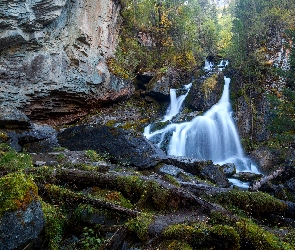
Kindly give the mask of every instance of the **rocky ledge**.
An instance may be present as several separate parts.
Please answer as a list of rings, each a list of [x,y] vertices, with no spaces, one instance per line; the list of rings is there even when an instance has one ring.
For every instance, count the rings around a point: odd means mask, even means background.
[[[134,88],[130,82],[116,77],[109,71],[106,62],[107,58],[113,55],[116,44],[120,22],[119,14],[120,6],[117,2],[112,0],[102,1],[81,1],[56,0],[52,1],[42,0],[38,1],[19,0],[15,1],[1,1],[0,6],[0,100],[2,109],[15,108],[23,112],[32,120],[50,124],[63,124],[74,120],[88,113],[90,109],[98,107],[102,105],[129,97],[133,92]]]

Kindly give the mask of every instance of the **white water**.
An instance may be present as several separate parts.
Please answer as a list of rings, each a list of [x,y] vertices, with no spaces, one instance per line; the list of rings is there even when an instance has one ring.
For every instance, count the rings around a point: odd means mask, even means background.
[[[170,120],[176,115],[180,112],[181,107],[192,85],[192,83],[189,84],[184,86],[184,88],[186,91],[186,93],[177,97],[177,89],[170,89],[170,105],[167,110],[166,114],[164,117],[163,122]]]
[[[201,160],[211,160],[216,164],[234,163],[238,172],[250,172],[259,173],[257,167],[253,164],[249,158],[245,157],[236,128],[232,116],[232,112],[229,97],[229,89],[230,79],[225,77],[224,78],[225,83],[222,96],[218,103],[214,105],[202,116],[198,116],[189,122],[186,122],[178,124],[169,124],[163,129],[152,132],[150,130],[150,125],[145,128],[144,135],[149,139],[156,142],[159,147],[163,143],[164,139],[171,135],[170,141],[167,151],[168,155],[183,156],[191,157]],[[167,114],[165,120],[169,120]],[[171,100],[178,100],[173,97]]]
[[[215,65],[211,62],[206,60],[205,63],[204,70],[208,71],[212,70],[212,69],[214,66]]]

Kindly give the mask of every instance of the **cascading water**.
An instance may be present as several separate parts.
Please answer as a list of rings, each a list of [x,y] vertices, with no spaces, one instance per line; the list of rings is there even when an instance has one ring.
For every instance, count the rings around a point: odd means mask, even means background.
[[[184,86],[185,94],[181,95],[178,98],[177,95],[177,89],[170,89],[170,105],[167,110],[166,115],[165,115],[163,120],[161,121],[166,121],[170,120],[176,115],[179,113],[183,102],[185,99],[192,85],[192,83],[189,84]]]
[[[167,155],[185,156],[203,160],[211,160],[216,164],[234,163],[238,172],[250,172],[259,173],[256,167],[249,158],[245,157],[243,151],[237,131],[232,116],[232,112],[229,97],[229,90],[230,78],[224,77],[225,84],[222,96],[218,103],[212,106],[204,115],[195,117],[192,121],[177,124],[173,123],[167,125],[165,128],[151,132],[149,126],[145,129],[144,134],[147,138],[151,140],[159,146],[165,141],[164,138],[170,137],[169,144],[167,148]],[[170,120],[175,113],[166,114],[164,121]],[[171,102],[177,100],[177,97],[171,97]],[[227,64],[227,60],[226,63],[220,63],[224,68]],[[172,91],[172,95],[176,94]]]

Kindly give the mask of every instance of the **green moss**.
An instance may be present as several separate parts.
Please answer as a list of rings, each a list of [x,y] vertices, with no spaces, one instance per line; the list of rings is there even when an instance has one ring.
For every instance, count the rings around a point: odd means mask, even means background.
[[[213,197],[213,201],[215,201],[225,205],[232,205],[236,206],[244,211],[249,214],[259,215],[267,213],[282,213],[287,209],[286,204],[277,199],[270,195],[262,192],[251,192],[243,191],[233,190],[225,193],[215,194]]]
[[[109,155],[107,154],[103,154],[103,155],[98,153],[94,150],[87,150],[86,149],[85,154],[91,161],[108,161],[109,159]]]
[[[166,181],[169,182],[174,185],[179,187],[181,185],[179,183],[174,176],[168,174],[164,174],[166,175],[162,178]]]
[[[154,181],[144,180],[140,179],[138,176],[132,175],[133,176],[118,177],[117,182],[119,190],[129,199],[136,204],[136,206],[142,209],[163,210],[170,210],[174,209],[177,204],[171,196],[170,191],[164,188]]]
[[[186,242],[173,240],[174,241],[169,242],[169,243],[166,249],[169,250],[192,250],[193,248],[188,244]]]
[[[12,171],[16,171],[32,167],[33,165],[31,156],[27,154],[22,153],[18,153],[6,144],[2,143],[1,145],[0,143],[0,170]]]
[[[253,249],[262,250],[276,250],[280,249],[289,250],[294,249],[294,245],[292,245],[281,240],[273,234],[268,232],[253,222],[249,220],[243,219],[245,220],[241,220],[236,223],[237,232],[239,233],[241,240],[241,245],[248,248]]]
[[[46,223],[45,230],[45,240],[48,244],[47,249],[52,250],[56,250],[60,249],[60,243],[62,239],[66,220],[66,217],[59,207],[55,206],[54,206],[43,201],[41,202]]]
[[[0,178],[0,216],[2,216],[5,212],[14,211],[18,209],[24,209],[35,199],[37,199],[38,192],[37,187],[32,178],[21,173],[12,173]]]
[[[98,199],[107,201],[130,209],[134,208],[133,207],[133,206],[129,200],[124,197],[121,193],[121,192],[110,190],[105,189],[101,189],[97,187],[93,187],[90,196]]]
[[[198,223],[193,225],[179,224],[169,226],[163,231],[162,235],[166,238],[180,240],[184,241],[198,249],[239,249],[240,245],[239,244],[239,240],[240,240],[239,236],[233,227],[225,225],[221,225],[211,226],[204,223]]]
[[[153,215],[151,214],[145,213],[141,213],[141,215],[134,219],[129,220],[126,224],[128,230],[136,234],[139,239],[143,241],[147,240],[148,234],[148,229],[150,225],[153,221]]]

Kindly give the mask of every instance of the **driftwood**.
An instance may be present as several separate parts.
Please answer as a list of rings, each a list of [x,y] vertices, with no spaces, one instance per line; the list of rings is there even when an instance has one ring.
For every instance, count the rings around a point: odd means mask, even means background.
[[[265,176],[259,180],[255,181],[249,188],[250,191],[258,191],[261,186],[269,181],[273,180],[275,178],[281,174],[284,170],[283,168],[280,168],[276,170],[266,176]]]

